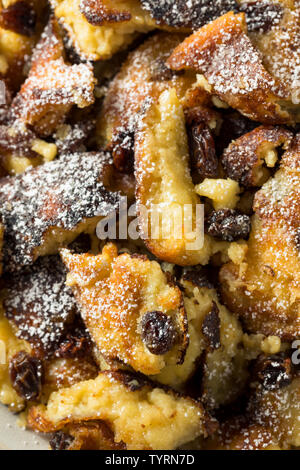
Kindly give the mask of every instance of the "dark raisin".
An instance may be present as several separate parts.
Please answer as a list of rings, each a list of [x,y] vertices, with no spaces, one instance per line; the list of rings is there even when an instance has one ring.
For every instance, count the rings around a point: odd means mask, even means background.
[[[24,351],[20,351],[11,359],[9,367],[11,383],[18,395],[28,401],[38,399],[41,393],[43,372],[42,362],[38,359],[29,355],[29,354]]]
[[[55,451],[62,450],[68,450],[74,439],[72,436],[61,431],[60,431],[53,433],[50,440],[50,446],[52,450],[57,450]]]
[[[216,178],[218,175],[218,161],[216,154],[214,139],[208,126],[205,123],[201,123],[188,128],[189,145],[191,168],[194,183],[198,183],[205,178]]]
[[[148,312],[143,316],[141,323],[142,338],[146,346],[151,353],[157,355],[162,355],[166,353],[171,349],[175,342],[176,338],[176,331],[171,317],[159,311],[154,311]]]
[[[34,10],[27,2],[23,1],[19,1],[1,10],[0,15],[0,26],[5,29],[13,31],[18,34],[26,36],[30,36],[34,34],[35,30],[36,20],[36,14]]]
[[[292,374],[291,359],[280,355],[276,356],[272,356],[268,357],[264,356],[260,356],[257,361],[254,368],[254,379],[258,381],[262,386],[266,390],[270,391],[279,389],[287,386],[291,383],[292,379]]]
[[[68,358],[79,357],[84,357],[90,352],[91,346],[90,339],[86,336],[79,333],[78,335],[74,334],[68,334],[64,340],[63,340],[55,354],[58,357]]]
[[[151,80],[156,81],[166,81],[170,80],[175,76],[182,75],[184,74],[184,70],[180,71],[174,71],[172,70],[168,67],[163,59],[159,59],[154,62],[151,66]]]
[[[70,358],[79,357],[87,357],[91,355],[92,347],[92,343],[91,338],[80,315],[76,315],[72,323],[67,326],[66,334],[62,337],[58,347],[55,352],[56,357]]]
[[[112,150],[113,159],[115,167],[120,171],[129,174],[133,172],[134,166],[134,132],[124,130],[119,132],[113,139],[111,144]]]
[[[247,27],[249,32],[255,32],[266,33],[274,26],[279,24],[283,16],[284,10],[282,6],[278,3],[274,3],[267,0],[259,1],[253,1],[242,3],[238,9],[246,14]]]
[[[237,139],[243,135],[250,132],[260,125],[259,124],[250,120],[246,117],[237,112],[227,112],[229,113],[224,112],[224,120],[221,128],[220,133],[216,142],[217,151],[218,155],[222,154],[224,150],[232,141]]]
[[[221,325],[219,313],[219,309],[216,303],[212,302],[212,307],[209,313],[205,317],[202,326],[202,331],[209,345],[210,349],[215,350],[221,348],[220,331],[220,327]]]
[[[249,235],[251,228],[251,224],[250,217],[246,215],[240,214],[238,211],[229,209],[222,209],[217,211],[213,211],[206,221],[206,232],[213,237],[217,238],[223,241],[232,242],[239,239],[247,239]]]
[[[204,287],[211,289],[214,287],[208,276],[207,270],[205,267],[201,266],[193,266],[195,267],[190,267],[184,268],[182,275],[182,281],[186,281],[190,282],[196,286],[201,288]]]

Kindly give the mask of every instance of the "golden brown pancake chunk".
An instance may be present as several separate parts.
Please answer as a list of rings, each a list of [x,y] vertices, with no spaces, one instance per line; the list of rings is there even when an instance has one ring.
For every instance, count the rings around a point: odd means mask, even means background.
[[[279,387],[273,391],[259,388],[254,396],[251,400],[249,407],[249,412],[252,418],[252,421],[271,430],[275,440],[280,443],[283,448],[289,448],[290,446],[299,447],[300,443],[299,425],[300,409],[299,401],[300,391],[300,378],[296,375],[291,383],[286,386]]]
[[[66,250],[62,251],[63,260],[69,271],[66,283],[71,286],[81,310],[86,325],[101,354],[111,360],[117,359],[129,365],[139,372],[149,375],[157,374],[169,364],[182,363],[188,342],[186,319],[181,290],[169,281],[157,262],[148,260],[146,256],[123,254],[119,256],[115,245],[109,244],[104,247],[102,254],[96,256],[87,254],[80,255],[72,254]]]
[[[21,120],[24,124],[32,126],[39,134],[50,135],[64,119],[66,115],[73,105],[77,105],[80,109],[94,103],[94,97],[93,93],[95,81],[91,65],[85,64],[68,65],[64,60],[63,53],[63,43],[59,28],[55,22],[51,22],[46,28],[36,49],[33,54],[32,65],[27,79],[23,84],[20,91],[12,102],[11,115],[12,120]]]
[[[139,33],[146,33],[156,28],[155,22],[151,17],[141,6],[139,0],[49,0],[52,6],[56,17],[66,30],[76,50],[83,58],[91,60],[101,60],[110,58],[113,54],[126,47],[136,38]]]
[[[162,93],[157,104],[153,103],[146,112],[144,117],[136,134],[135,151],[136,197],[139,216],[139,223],[142,237],[148,249],[160,259],[183,266],[187,265],[206,264],[212,251],[209,237],[203,238],[200,201],[195,191],[189,168],[189,151],[184,112],[176,93],[175,88]]]
[[[270,174],[264,164],[268,167],[274,167],[278,158],[277,148],[287,149],[293,137],[292,133],[283,128],[268,126],[260,126],[249,133],[245,134],[238,139],[232,142],[222,155],[222,164],[227,176],[232,179],[238,181],[242,186],[249,187],[259,186],[266,182]]]
[[[289,449],[292,445],[299,446],[298,426],[300,408],[298,404],[299,386],[299,379],[288,354],[284,353],[274,355],[261,354],[251,366],[251,377],[249,381],[251,392],[249,402],[242,406],[243,413],[224,420],[214,436],[205,443],[205,449],[247,450],[272,450]]]
[[[300,307],[299,296],[300,280],[299,237],[300,215],[299,207],[300,195],[299,191],[300,173],[300,136],[298,135],[293,142],[289,150],[283,155],[281,167],[274,178],[270,179],[255,196],[254,206],[255,214],[252,220],[252,229],[248,245],[248,250],[245,260],[238,264],[230,263],[223,266],[220,273],[220,277],[223,300],[230,310],[240,315],[247,329],[253,332],[257,332],[269,335],[277,335],[284,339],[292,340],[299,337],[300,329]]]
[[[212,94],[215,94],[229,105],[252,119],[268,124],[292,123],[299,118],[299,110],[295,105],[295,117],[283,107],[292,106],[288,92],[283,83],[277,82],[267,71],[264,67],[260,56],[248,37],[245,17],[244,13],[238,14],[228,13],[202,28],[176,48],[167,63],[173,70],[193,69],[204,75]]]
[[[48,399],[51,393],[60,389],[70,387],[79,382],[96,378],[99,372],[99,368],[94,361],[91,354],[86,354],[83,356],[79,356],[59,358],[54,358],[44,362],[44,376],[42,393],[44,398]]]
[[[231,402],[242,392],[248,377],[247,369],[248,359],[246,348],[242,347],[243,333],[238,321],[219,301],[215,290],[203,273],[202,266],[186,270],[179,282],[183,295],[184,307],[187,315],[189,343],[182,363],[178,364],[171,363],[165,366],[158,375],[154,375],[153,379],[157,382],[170,386],[175,390],[186,391],[203,400],[207,406],[213,409]],[[104,360],[100,357],[101,370],[120,369],[120,362],[107,359],[107,355]]]
[[[164,90],[174,87],[179,97],[182,98],[195,81],[195,74],[188,72],[174,72],[164,64],[173,50],[183,39],[183,35],[175,34],[160,33],[153,36],[147,40],[139,47],[130,54],[119,72],[110,84],[98,122],[99,143],[110,148],[115,155],[115,160],[123,154],[123,159],[133,157],[134,147],[134,134],[145,106],[150,99],[157,99]]]
[[[174,449],[200,436],[205,436],[216,428],[215,422],[206,414],[201,403],[184,396],[177,394],[168,388],[161,388],[143,378],[128,373],[107,371],[102,373],[94,380],[82,382],[70,388],[64,389],[52,394],[46,407],[42,405],[30,409],[28,421],[31,428],[43,432],[50,432],[62,430],[68,423],[84,422],[99,420],[105,421],[114,434],[114,442],[118,443],[123,442],[128,450],[149,450],[153,449],[168,450]]]
[[[104,187],[109,183],[111,172],[111,161],[109,155],[101,153],[79,153],[63,156],[59,159],[27,171],[21,175],[10,178],[2,179],[0,188],[1,212],[5,231],[4,240],[4,263],[6,271],[12,271],[26,265],[32,264],[40,255],[55,254],[60,246],[67,244],[74,240],[80,233],[93,231],[101,216],[105,216],[118,206],[118,193],[109,193]]]
[[[246,12],[249,35],[252,42],[260,51],[262,55],[264,65],[270,74],[284,84],[288,89],[290,93],[292,102],[296,105],[299,105],[299,70],[300,60],[299,56],[300,40],[300,7],[299,0],[282,0],[279,2],[266,2],[266,1],[242,3],[241,8]]]
[[[203,269],[196,268],[186,269],[180,281],[184,294],[184,303],[188,318],[190,343],[186,353],[184,364],[165,369],[157,380],[174,385],[176,375],[181,376],[182,380],[190,379],[190,392],[201,399],[210,410],[232,402],[243,392],[248,376],[247,368],[248,360],[246,349],[243,345],[243,332],[238,320],[219,301],[217,293],[203,273]],[[171,373],[174,375],[173,381],[166,382]]]

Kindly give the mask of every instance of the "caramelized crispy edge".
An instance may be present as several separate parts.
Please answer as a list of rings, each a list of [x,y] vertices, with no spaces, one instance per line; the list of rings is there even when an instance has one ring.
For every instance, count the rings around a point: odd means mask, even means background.
[[[112,23],[118,23],[123,22],[130,21],[132,17],[131,12],[123,10],[118,10],[105,5],[105,1],[97,0],[82,0],[80,4],[80,11],[84,16],[89,23],[94,26],[101,26]]]

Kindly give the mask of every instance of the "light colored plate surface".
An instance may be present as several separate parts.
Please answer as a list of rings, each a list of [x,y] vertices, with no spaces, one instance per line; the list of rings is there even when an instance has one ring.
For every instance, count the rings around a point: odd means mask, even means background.
[[[7,408],[1,405],[0,406],[0,450],[45,450],[49,449],[49,445],[46,439],[43,438],[37,434],[21,428],[17,425],[17,421],[18,417],[9,412]]]

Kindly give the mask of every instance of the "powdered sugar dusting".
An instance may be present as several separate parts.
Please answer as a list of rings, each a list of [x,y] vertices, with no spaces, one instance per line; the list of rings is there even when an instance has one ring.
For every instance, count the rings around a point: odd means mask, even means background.
[[[159,24],[166,24],[175,27],[184,27],[191,28],[195,30],[207,23],[230,11],[236,11],[238,6],[237,2],[234,0],[215,0],[213,1],[207,0],[141,0],[142,5]]]
[[[105,188],[103,182],[105,172],[111,163],[110,155],[101,153],[80,153],[76,154],[63,156],[58,160],[45,164],[35,169],[30,169],[20,176],[4,179],[1,184],[0,191],[1,206],[0,210],[5,228],[4,252],[5,270],[15,269],[33,262],[35,249],[43,244],[44,237],[48,230],[55,227],[70,231],[85,219],[97,216],[105,216],[117,206],[118,194],[109,193]]]
[[[65,285],[65,279],[66,275],[64,266],[58,256],[42,257],[32,266],[24,269],[20,272],[10,276],[7,285],[7,294],[4,301],[5,312],[7,316],[17,327],[17,335],[22,338],[30,342],[35,349],[43,354],[51,354],[57,348],[59,341],[66,330],[67,325],[71,323],[77,310],[75,301],[71,289]]]

